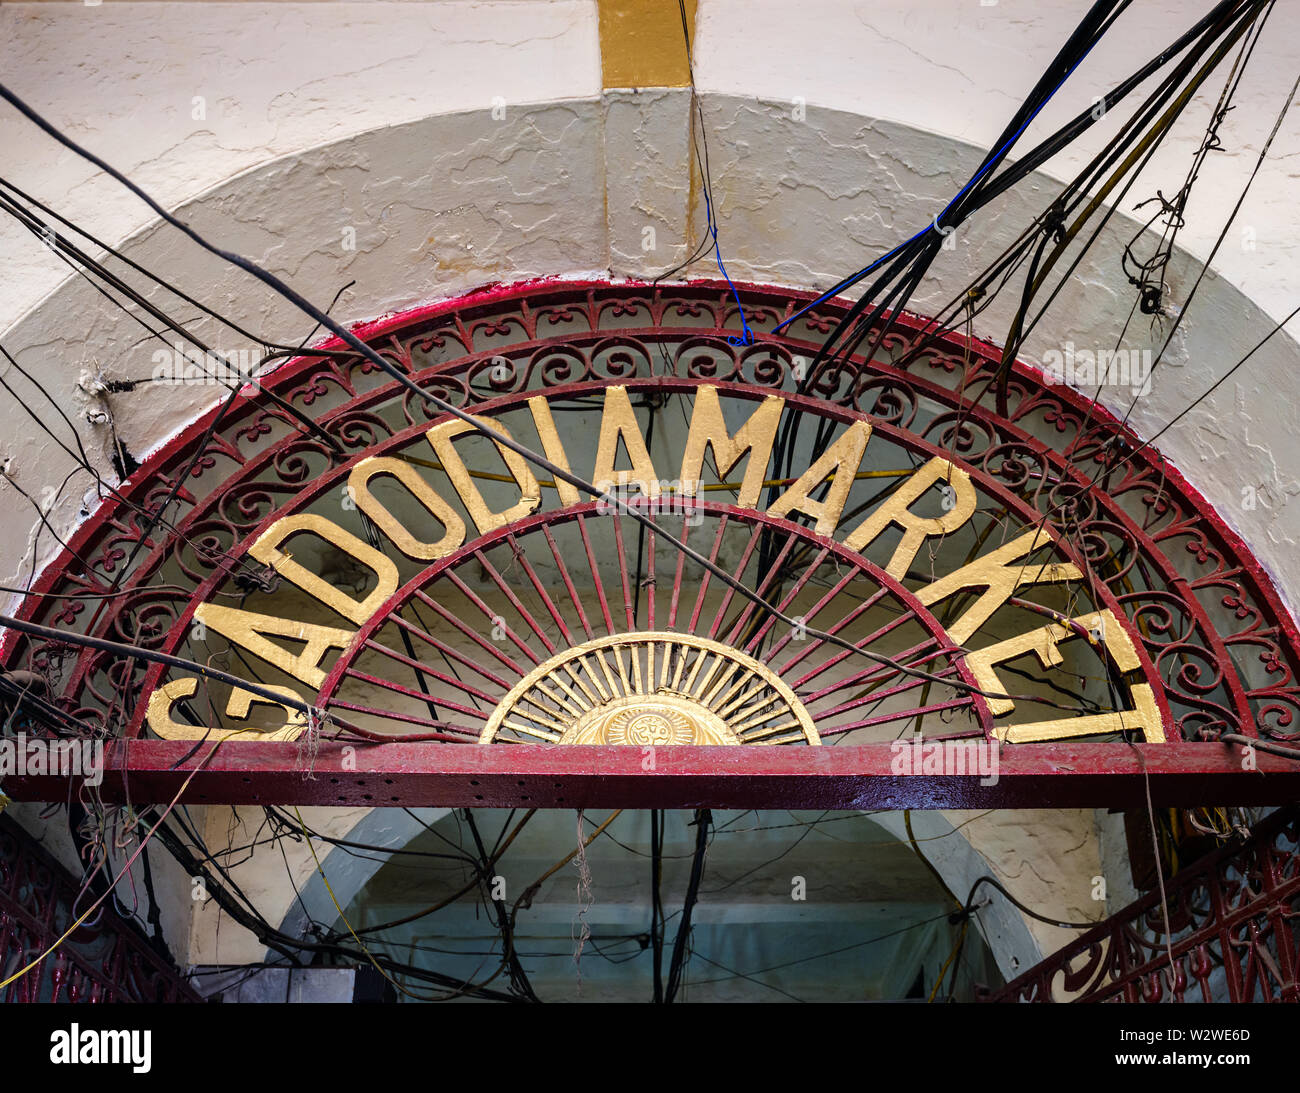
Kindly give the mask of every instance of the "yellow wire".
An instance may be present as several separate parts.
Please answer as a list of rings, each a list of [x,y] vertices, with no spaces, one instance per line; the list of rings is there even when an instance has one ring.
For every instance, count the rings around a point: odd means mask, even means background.
[[[307,843],[319,874],[341,920],[366,957],[387,981],[403,994],[418,1001],[428,1001],[407,989],[395,979],[379,964],[351,925],[334,893],[315,850],[313,838],[308,834]],[[309,831],[296,805],[293,811],[303,832]]]
[[[958,939],[938,975],[926,1003],[932,1003],[936,994],[946,975],[947,970],[954,960],[964,941],[968,926],[968,919],[963,922]]]
[[[138,858],[153,835],[174,808],[194,777],[210,760],[223,741],[217,741],[212,749],[187,777],[166,809],[141,842],[136,851],[124,865],[107,889],[48,949],[27,965],[0,983],[0,991],[28,973],[58,948],[92,914],[97,910]]]

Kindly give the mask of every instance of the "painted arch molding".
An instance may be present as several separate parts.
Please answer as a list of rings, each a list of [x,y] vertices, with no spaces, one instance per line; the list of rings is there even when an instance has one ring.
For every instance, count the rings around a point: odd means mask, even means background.
[[[90,725],[117,749],[104,792],[168,798],[191,775],[198,799],[354,805],[756,805],[948,807],[1124,804],[1149,776],[1161,801],[1270,801],[1295,789],[1287,761],[1253,747],[1295,734],[1297,634],[1262,566],[1176,470],[1094,402],[1022,363],[999,392],[993,348],[901,314],[870,355],[811,371],[808,363],[844,308],[793,290],[758,285],[565,282],[499,286],[369,324],[361,335],[414,381],[608,491],[595,499],[429,407],[371,364],[328,342],[279,367],[175,436],[84,523],[26,601],[24,618],[57,633],[6,634],[5,663],[37,674],[45,702],[68,727]],[[160,355],[151,382],[161,387],[209,384],[216,361]],[[15,782],[19,795],[42,796],[55,783],[37,773]],[[139,646],[171,664],[128,656],[104,642]],[[252,683],[246,688],[212,677],[212,668]]]

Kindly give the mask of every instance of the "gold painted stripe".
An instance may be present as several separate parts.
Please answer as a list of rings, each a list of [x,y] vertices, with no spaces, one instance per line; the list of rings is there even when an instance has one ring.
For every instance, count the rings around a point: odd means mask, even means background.
[[[566,662],[562,667],[581,689],[591,704],[589,708],[593,708],[601,702],[596,695],[575,669],[572,663]],[[585,661],[580,661],[581,664],[585,667]]]
[[[597,0],[603,88],[658,87],[686,87],[691,84],[678,0]],[[695,26],[696,0],[686,0],[687,23],[693,44]]]
[[[508,719],[503,722],[503,727],[525,735],[536,737],[552,743],[559,743],[562,735],[536,729],[512,720]]]

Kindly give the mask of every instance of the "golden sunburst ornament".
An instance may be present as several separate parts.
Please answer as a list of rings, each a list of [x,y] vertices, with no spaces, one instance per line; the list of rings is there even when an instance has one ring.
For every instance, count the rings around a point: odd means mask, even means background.
[[[553,657],[533,669],[499,703],[480,735],[480,743],[538,741],[565,744],[655,746],[660,745],[821,744],[816,728],[799,698],[771,670],[745,653],[709,639],[669,632],[637,632],[590,640]]]

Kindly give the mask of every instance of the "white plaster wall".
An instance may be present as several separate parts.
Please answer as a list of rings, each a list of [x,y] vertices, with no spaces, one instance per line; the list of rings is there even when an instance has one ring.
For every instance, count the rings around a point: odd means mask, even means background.
[[[707,106],[721,237],[732,275],[827,287],[921,228],[959,191],[1084,11],[1071,0],[1005,0],[989,5],[947,0],[893,4],[813,0],[793,11],[779,0],[703,0],[697,25],[696,78]],[[1201,394],[1300,302],[1294,198],[1300,140],[1300,111],[1291,108],[1166,360],[1152,395],[1137,402],[1105,391],[1101,401],[1149,438]],[[1261,556],[1294,611],[1300,592],[1291,562],[1300,530],[1300,513],[1291,501],[1300,488],[1290,454],[1297,394],[1298,318],[1158,445]],[[1209,155],[1189,205],[1167,299],[1175,315],[1240,194],[1293,84],[1300,8],[1276,7],[1220,133],[1225,150]],[[1164,1],[1132,6],[1014,145],[1023,150],[1086,107],[1210,8],[1208,2]],[[921,310],[945,301],[1010,238],[997,221],[1026,224],[1117,129],[1131,109],[1122,104],[1081,140],[959,232],[959,251],[940,264],[914,301]],[[1112,347],[1134,298],[1119,269],[1117,249],[1133,235],[1134,221],[1116,216],[1123,230],[1105,233],[1098,255],[1085,262],[1026,350],[1030,360],[1070,342],[1079,347]],[[1207,82],[1119,208],[1127,215],[1140,200],[1180,188],[1225,81],[1227,68]],[[1004,343],[1011,312],[1003,305],[975,322],[976,334]],[[1159,348],[1163,331],[1131,328],[1126,345]]]
[[[1088,8],[1077,0],[912,0],[907,4],[854,0],[807,0],[794,9],[782,0],[700,0],[695,53],[696,85],[705,93],[780,104],[788,115],[802,102],[814,127],[821,107],[894,123],[989,149]],[[1221,134],[1225,150],[1209,156],[1188,208],[1188,225],[1179,240],[1195,258],[1205,259],[1294,82],[1300,31],[1300,7],[1278,4],[1253,55]],[[1236,224],[1255,229],[1255,250],[1243,248],[1240,230],[1229,235],[1215,268],[1277,321],[1300,302],[1293,196],[1300,150],[1300,114],[1291,113],[1279,133]],[[1145,63],[1212,7],[1210,0],[1150,0],[1131,6],[1013,146],[1027,151]],[[1157,185],[1169,196],[1180,187],[1227,77],[1227,66],[1206,81],[1134,190],[1134,201],[1153,196]],[[1077,142],[1049,162],[1043,173],[1061,182],[1075,175],[1115,134],[1159,76],[1148,81]],[[923,228],[970,176],[962,173],[952,190],[922,191],[894,232]],[[891,206],[909,193],[902,177],[887,196]],[[872,186],[861,191],[861,204],[869,206],[884,193]],[[890,152],[873,141],[873,154],[912,159],[906,149]],[[851,150],[826,146],[823,151],[837,158]],[[860,267],[877,256],[864,248]],[[912,160],[911,169],[926,173],[924,162]]]
[[[601,92],[594,3],[563,3],[7,4],[0,8],[0,71],[38,107],[221,241],[265,262],[323,303],[354,276],[359,282],[336,309],[346,319],[366,318],[492,279],[588,272],[661,274],[703,236],[702,207],[689,182],[686,93],[658,90]],[[732,276],[819,287],[866,262],[927,222],[957,190],[1079,15],[1075,3],[977,5],[957,0],[886,6],[815,0],[794,13],[774,0],[702,0],[695,69],[704,97],[722,244]],[[1300,125],[1290,116],[1149,396],[1133,407],[1132,424],[1150,436],[1224,372],[1299,296],[1289,198]],[[1288,560],[1300,530],[1288,453],[1296,345],[1278,337],[1160,445],[1249,541],[1296,603]],[[308,326],[259,288],[151,226],[143,207],[5,109],[0,129],[15,181],[115,242],[135,233],[136,254],[271,337],[305,336]],[[51,383],[56,401],[78,413],[102,408],[75,388],[82,369],[120,379],[148,362],[148,347],[125,353],[140,331],[83,290],[15,328],[8,324],[59,284],[65,270],[35,238],[0,224],[0,324],[6,345]],[[1180,239],[1189,251],[1172,269],[1170,301],[1177,308],[1218,231],[1287,90],[1297,12],[1283,5],[1259,46],[1223,135],[1226,152],[1211,155]],[[944,255],[914,304],[935,307],[1049,200],[1055,186],[1119,124],[1111,119],[960,232],[958,252]],[[1120,219],[1028,344],[1031,360],[1050,347],[1109,345],[1133,298],[1114,257],[1133,225]],[[1132,67],[1205,5],[1140,4],[1080,68],[1021,140],[1031,143]],[[123,442],[138,456],[202,408],[189,397],[118,399],[111,408]],[[50,497],[67,472],[50,442],[19,417],[5,421],[10,472],[34,498]],[[1180,185],[1219,83],[1212,81],[1126,202]],[[24,520],[7,525],[0,555],[19,560],[33,538],[30,506],[8,493]],[[88,481],[72,482],[51,523],[63,529],[81,518]],[[977,334],[1004,339],[1010,314],[1004,304],[976,321]],[[1159,346],[1160,329],[1130,328],[1129,345]],[[107,429],[86,429],[91,450],[106,451]],[[1102,400],[1122,414],[1128,400],[1106,391]],[[192,118],[194,95],[205,96],[207,118]],[[356,229],[356,251],[343,249],[346,228]],[[655,229],[655,250],[643,250],[644,229]],[[1255,509],[1243,508],[1244,490],[1258,491]],[[692,272],[716,273],[709,259]]]
[[[930,862],[958,901],[965,901],[979,877],[990,874],[1024,903],[1045,917],[1080,923],[1104,918],[1108,911],[1106,902],[1092,900],[1093,879],[1102,873],[1093,812],[1081,810],[997,810],[989,812],[950,811],[911,812],[911,823],[918,850]],[[988,944],[1008,982],[1077,937],[1076,931],[1045,924],[1021,913],[996,889],[986,883],[975,893],[973,922]],[[908,839],[903,813],[888,813],[877,816],[874,821],[901,841]]]
[[[159,914],[159,925],[164,940],[174,958],[183,965],[188,951],[193,908],[190,877],[160,843],[151,842],[147,849]],[[49,806],[43,803],[10,801],[2,811],[14,820],[47,852],[63,864],[77,882],[82,880],[86,863],[79,857],[69,829],[67,811],[62,809],[48,819],[41,818]],[[127,871],[126,864],[139,847],[134,841],[125,851],[114,850],[106,870],[107,879],[123,874],[116,891],[117,907],[123,917],[132,918],[147,938],[152,936],[152,928],[148,922],[149,907],[142,854]],[[96,897],[86,894],[77,908],[79,914],[89,908]],[[204,816],[206,809],[200,806],[190,809],[192,815]],[[92,917],[92,922],[110,911],[106,902],[106,910]]]
[[[957,191],[978,165],[984,149],[877,119],[828,109],[812,110],[805,121],[793,120],[788,102],[717,94],[704,97],[718,222],[728,272],[736,278],[826,288],[910,235]],[[1294,609],[1300,590],[1292,560],[1300,528],[1300,506],[1290,503],[1300,487],[1291,453],[1300,349],[1288,331],[1277,334],[1231,379],[1162,437],[1157,446],[1248,542]],[[1274,327],[1274,321],[1223,274],[1211,270],[1152,378],[1151,393],[1134,400],[1126,388],[1104,388],[1100,402],[1148,438],[1180,414]],[[1063,346],[1160,350],[1174,325],[1139,315],[1124,330],[1135,300],[1118,258],[1140,225],[1118,211],[1026,344],[1023,357],[1032,362]],[[949,302],[1059,193],[1060,184],[1039,172],[956,232],[954,250],[942,252],[910,302],[913,310],[933,314]],[[996,344],[1005,343],[1019,292],[1003,292],[973,323],[973,333]],[[1182,306],[1202,265],[1180,249],[1166,271],[1171,308]],[[711,257],[690,267],[693,274],[717,276]],[[1237,199],[1218,193],[1220,207]],[[1063,271],[1076,251],[1059,264]]]
[[[317,840],[312,848],[305,840],[282,839],[281,843],[228,853],[230,847],[244,848],[264,831],[262,810],[208,807],[203,830],[204,842],[267,922],[293,936],[307,936],[307,915],[330,924],[338,917],[320,874],[323,870],[340,905],[345,907],[384,860],[379,855],[339,849]],[[380,847],[400,849],[426,825],[441,819],[448,809],[413,810],[304,807],[298,810],[306,827],[324,836]],[[233,921],[212,898],[195,902],[188,938],[188,959],[183,948],[176,952],[179,963],[193,965],[258,963],[278,956],[251,932]]]
[[[266,264],[326,306],[340,288],[355,280],[335,311],[346,320],[369,317],[466,290],[494,278],[524,278],[605,267],[608,260],[603,202],[592,202],[591,187],[604,188],[599,102],[577,101],[521,108],[487,131],[480,112],[442,116],[381,129],[246,172],[178,210],[186,220],[224,245]],[[83,372],[106,379],[137,379],[152,374],[152,354],[163,345],[79,280],[70,280],[0,339],[78,425],[93,461],[111,482],[110,428],[86,421],[92,411],[111,411],[118,437],[128,450],[141,457],[226,394],[221,387],[140,388],[130,395],[94,398],[78,385]],[[155,224],[131,239],[125,251],[262,337],[297,343],[309,334],[312,323],[246,276]],[[50,525],[65,533],[87,515],[99,498],[90,476],[80,473],[63,485],[74,465],[8,396],[0,408],[0,457],[13,480],[50,514]],[[35,558],[48,559],[58,547],[26,501],[6,482],[0,489],[3,505],[20,518],[0,527],[0,555],[6,583],[25,583]],[[248,340],[202,319],[189,327],[224,351],[256,350]],[[0,370],[0,377],[53,421],[52,409],[16,369]],[[198,318],[194,309],[158,290],[152,297],[186,322]],[[344,228],[356,229],[356,250],[344,247]],[[59,422],[64,442],[72,438]]]
[[[0,5],[0,71],[3,82],[56,125],[124,172],[166,207],[177,207],[251,167],[347,137],[433,115],[473,111],[491,122],[493,106],[504,107],[506,122],[524,104],[598,97],[601,88],[595,5],[589,0],[418,3],[371,1],[343,3],[18,3]],[[9,180],[115,245],[152,222],[153,216],[139,200],[43,135],[5,103],[0,111],[0,140]],[[0,251],[5,257],[0,305],[1,330],[62,281],[63,269],[29,234],[6,219],[0,226]],[[195,117],[197,96],[203,100],[204,117]]]
[[[685,92],[601,92],[593,3],[7,4],[0,8],[0,68],[5,82],[220,243],[261,260],[322,304],[355,277],[336,314],[355,321],[505,277],[662,273],[702,237],[702,209],[690,183]],[[939,0],[902,7],[810,0],[795,11],[772,0],[701,0],[695,65],[708,129],[721,242],[732,276],[822,288],[924,225],[959,188],[1078,15],[1079,4]],[[1300,525],[1291,437],[1300,350],[1281,336],[1160,445],[1268,564],[1293,604],[1300,590],[1291,562]],[[1225,371],[1300,296],[1291,208],[1298,123],[1289,117],[1237,225],[1254,229],[1253,251],[1234,228],[1150,396],[1134,407],[1133,425],[1149,436]],[[131,322],[104,306],[27,234],[0,224],[0,339],[50,387],[107,473],[107,430],[82,418],[103,403],[76,388],[82,369],[121,379],[148,373],[151,349]],[[10,178],[256,330],[273,338],[303,338],[310,327],[264,292],[151,222],[143,207],[28,127],[0,109],[0,143]],[[1294,73],[1295,9],[1280,5],[1223,137],[1228,151],[1210,159],[1170,277],[1172,302],[1180,303],[1255,158]],[[1114,256],[1135,225],[1121,217],[1028,346],[1031,360],[1050,347],[1110,345],[1133,300]],[[916,307],[938,306],[1045,205],[1084,152],[1067,154],[963,230],[917,296]],[[1114,42],[1089,60],[1025,140],[1065,119],[1205,5],[1138,4]],[[1067,824],[1031,854],[1015,817],[962,831],[1032,905],[1049,890],[1088,917],[1071,892],[1098,870],[1095,839],[1079,850],[1078,868],[1030,882],[1074,827]],[[197,414],[215,393],[199,388],[145,389],[109,400],[121,440],[140,456]],[[7,398],[0,405],[0,457],[12,478],[38,500],[59,487],[70,466]],[[49,535],[33,553],[36,517],[8,483],[0,489],[0,572],[12,584],[53,554]],[[1210,103],[1200,99],[1132,199],[1180,185]],[[49,516],[64,533],[96,502],[89,478],[76,477]],[[194,953],[254,960],[246,937],[221,950],[214,926],[195,920]],[[1001,342],[1010,314],[1003,303],[976,322],[976,334]],[[1262,489],[1256,509],[1242,508],[1244,486]],[[1136,346],[1157,345],[1160,331],[1142,327]],[[206,97],[207,118],[193,119],[193,95]],[[343,249],[341,231],[356,227],[356,251]],[[656,249],[641,249],[644,227],[656,228]],[[505,100],[505,118],[491,117],[493,97]],[[1102,400],[1122,413],[1128,405],[1111,393]],[[716,276],[711,259],[693,272]]]

